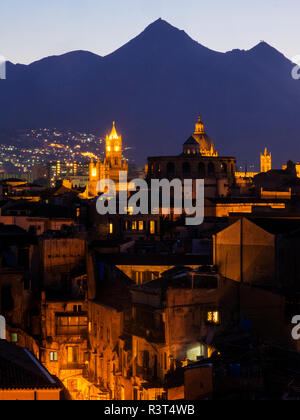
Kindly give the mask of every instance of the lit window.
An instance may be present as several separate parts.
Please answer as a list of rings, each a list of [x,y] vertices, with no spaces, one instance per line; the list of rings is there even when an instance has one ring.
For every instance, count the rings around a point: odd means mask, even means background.
[[[218,311],[211,311],[207,313],[207,322],[213,324],[219,324],[220,322],[220,315]]]
[[[109,145],[107,148],[108,153],[109,152],[111,152],[111,147]]]
[[[132,230],[137,230],[137,223],[138,222],[134,221],[132,223]]]
[[[119,152],[120,151],[120,147],[118,146],[115,147],[115,152]]]
[[[112,223],[110,223],[109,226],[109,233],[112,234],[113,234],[113,232],[114,228]]]
[[[53,362],[57,362],[58,360],[58,353],[56,352],[50,352],[50,361]]]
[[[156,226],[155,221],[150,221],[150,234],[155,234],[156,232]]]
[[[143,231],[144,229],[144,222],[143,221],[139,221],[139,231]]]
[[[12,333],[11,336],[11,342],[13,343],[17,343],[18,341],[18,334],[16,333]]]

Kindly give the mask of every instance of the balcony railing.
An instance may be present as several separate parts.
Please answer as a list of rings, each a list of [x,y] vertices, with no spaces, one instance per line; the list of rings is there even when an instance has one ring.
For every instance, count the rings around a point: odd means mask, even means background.
[[[60,368],[60,370],[81,370],[84,374],[86,371],[86,366],[85,364],[75,363],[67,363],[69,364],[62,365]]]

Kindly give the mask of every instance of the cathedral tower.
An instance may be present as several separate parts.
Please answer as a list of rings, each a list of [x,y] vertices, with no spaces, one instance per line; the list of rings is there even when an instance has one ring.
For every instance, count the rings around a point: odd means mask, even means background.
[[[106,162],[110,164],[111,168],[119,168],[122,164],[122,136],[117,133],[115,125],[115,122],[113,122],[113,126],[112,130],[110,134],[106,136]]]
[[[116,129],[115,122],[113,122],[113,126],[112,130],[110,134],[106,136],[106,157],[104,161],[104,164],[109,174],[109,179],[112,179],[118,186],[119,176],[119,172],[124,171],[128,172],[128,165],[125,159],[123,159],[122,136],[118,134]]]
[[[264,153],[265,154],[261,154],[261,172],[267,172],[271,170],[272,168],[272,156],[270,152],[269,154],[266,147]]]
[[[119,172],[124,171],[128,172],[128,166],[127,161],[123,159],[122,148],[122,136],[118,134],[116,129],[115,122],[113,122],[113,127],[111,133],[106,136],[106,151],[104,162],[99,159],[95,162],[92,158],[90,165],[89,176],[89,191],[92,196],[98,196],[97,188],[98,182],[102,179],[112,179],[116,184],[118,190],[119,188]]]

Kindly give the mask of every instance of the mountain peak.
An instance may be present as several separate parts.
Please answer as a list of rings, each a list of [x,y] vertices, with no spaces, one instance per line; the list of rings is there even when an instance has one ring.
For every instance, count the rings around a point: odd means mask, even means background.
[[[160,18],[155,21],[146,27],[143,33],[153,33],[157,34],[176,33],[181,33],[185,34],[185,32],[172,25],[168,22],[165,20],[161,18]]]
[[[161,18],[160,18],[149,24],[145,29],[145,31],[153,29],[162,28],[175,29],[179,30],[173,26],[165,20]]]
[[[279,51],[271,45],[264,41],[262,41],[258,43],[258,44],[248,51],[248,53],[252,54],[258,58],[265,61],[267,60],[271,60],[271,61],[280,59],[284,58],[284,61],[288,59]]]
[[[252,50],[266,50],[270,49],[274,50],[274,49],[271,45],[264,41],[260,41],[259,43],[252,48]]]

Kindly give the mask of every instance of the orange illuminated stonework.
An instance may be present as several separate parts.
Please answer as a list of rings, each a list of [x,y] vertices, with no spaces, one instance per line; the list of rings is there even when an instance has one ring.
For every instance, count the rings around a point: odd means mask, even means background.
[[[113,127],[111,133],[106,136],[106,155],[104,161],[102,161],[99,159],[96,161],[92,158],[90,165],[89,176],[89,194],[92,196],[97,196],[97,186],[98,182],[102,179],[110,179],[114,181],[118,186],[119,178],[119,172],[122,171],[128,172],[128,165],[127,161],[123,158],[123,154],[122,136],[117,133],[115,122],[113,122]]]

